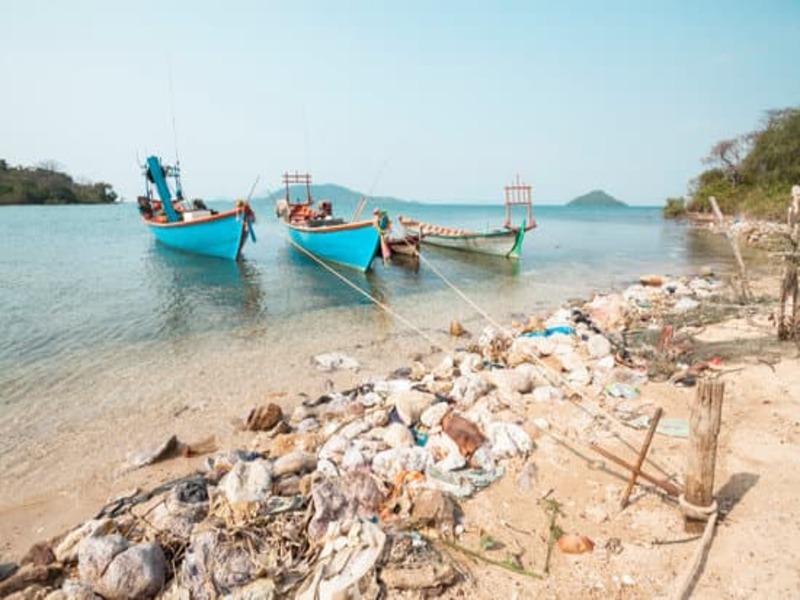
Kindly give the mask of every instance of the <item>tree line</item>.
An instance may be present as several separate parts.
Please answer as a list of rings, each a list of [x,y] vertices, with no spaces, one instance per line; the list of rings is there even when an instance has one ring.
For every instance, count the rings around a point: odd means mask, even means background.
[[[766,111],[758,129],[714,144],[702,162],[709,167],[690,182],[687,198],[668,198],[664,210],[665,216],[680,216],[686,212],[710,212],[709,197],[714,196],[723,212],[727,214],[740,214],[769,219],[784,219],[792,185],[800,185],[800,107]]]
[[[35,167],[9,166],[6,160],[0,158],[0,205],[25,204],[103,204],[116,202],[118,196],[110,184],[102,182],[98,183],[78,183],[67,174],[62,172],[56,162],[44,162]]]

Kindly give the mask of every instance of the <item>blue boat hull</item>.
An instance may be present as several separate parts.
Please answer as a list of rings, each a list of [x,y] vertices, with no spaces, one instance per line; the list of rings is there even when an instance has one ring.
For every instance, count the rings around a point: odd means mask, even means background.
[[[380,239],[379,234],[371,220],[352,223],[329,226],[310,227],[291,223],[286,224],[289,235],[292,241],[303,250],[321,259],[365,272],[369,269],[379,244]]]
[[[243,211],[237,209],[191,221],[185,221],[173,223],[163,223],[145,220],[157,240],[167,246],[187,252],[203,255],[233,260],[238,260],[247,238],[247,225]]]

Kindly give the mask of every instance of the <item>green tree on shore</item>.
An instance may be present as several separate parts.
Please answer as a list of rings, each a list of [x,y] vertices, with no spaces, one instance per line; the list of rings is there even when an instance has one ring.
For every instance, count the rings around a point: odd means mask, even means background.
[[[689,185],[689,197],[685,204],[685,210],[691,212],[710,212],[709,197],[715,196],[722,211],[728,214],[741,214],[764,218],[783,219],[791,187],[800,183],[800,107],[766,111],[760,129],[717,142],[702,161],[710,167],[698,175]],[[674,199],[670,199],[664,209],[665,216],[679,216],[681,212]]]
[[[23,204],[103,204],[112,203],[117,200],[117,194],[109,183],[78,183],[65,173],[61,172],[59,163],[52,161],[41,162],[37,167],[10,167],[5,159],[0,159],[0,205]]]

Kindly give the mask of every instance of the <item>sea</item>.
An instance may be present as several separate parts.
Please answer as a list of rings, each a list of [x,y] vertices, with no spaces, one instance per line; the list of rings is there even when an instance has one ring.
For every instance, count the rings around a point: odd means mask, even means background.
[[[159,245],[140,221],[135,203],[95,206],[13,206],[0,208],[0,474],[0,488],[32,458],[53,459],[59,452],[58,438],[86,430],[105,432],[119,415],[138,415],[140,423],[147,423],[148,414],[189,405],[197,398],[214,405],[261,400],[282,372],[303,373],[317,354],[336,352],[366,356],[391,352],[398,363],[409,360],[398,349],[430,348],[431,340],[449,343],[448,326],[456,318],[475,336],[490,322],[506,324],[551,310],[565,301],[628,286],[644,274],[687,275],[707,266],[722,272],[733,264],[723,238],[662,217],[660,207],[591,208],[535,206],[536,228],[526,236],[520,261],[424,247],[421,261],[376,262],[367,274],[341,268],[326,268],[292,247],[270,203],[254,200],[256,243],[247,242],[241,262],[187,255]],[[478,229],[502,224],[505,214],[504,206],[400,203],[389,206],[390,217],[401,214],[431,223]],[[336,213],[348,216],[354,207],[348,206]],[[210,202],[211,207],[224,208],[226,203]]]

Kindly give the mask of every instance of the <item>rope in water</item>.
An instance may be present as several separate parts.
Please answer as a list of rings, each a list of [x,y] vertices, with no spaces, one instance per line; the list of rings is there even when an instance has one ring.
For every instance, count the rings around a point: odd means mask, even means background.
[[[289,241],[291,245],[295,247],[339,279],[372,302],[377,306],[392,316],[415,332],[434,346],[438,347],[442,345],[434,340],[423,331],[383,302],[373,296],[361,288],[313,254],[294,242],[288,235],[284,234],[285,239]]]

